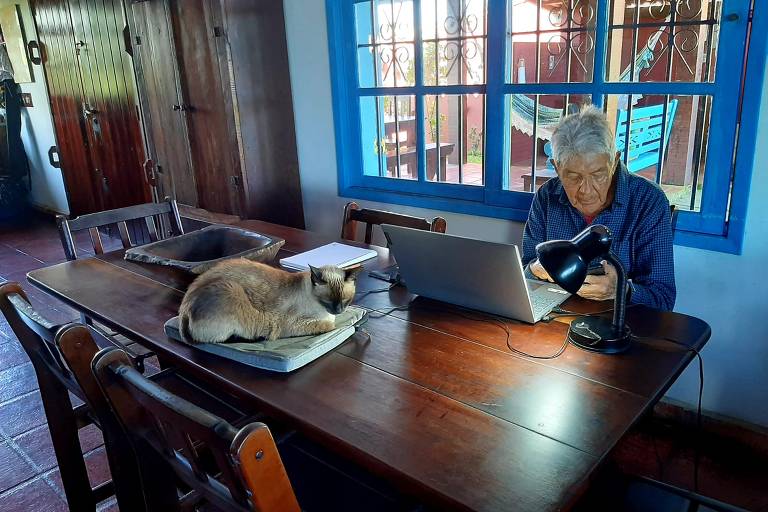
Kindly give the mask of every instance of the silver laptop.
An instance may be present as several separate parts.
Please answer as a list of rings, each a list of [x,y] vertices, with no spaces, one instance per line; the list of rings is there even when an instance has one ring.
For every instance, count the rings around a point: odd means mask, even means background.
[[[410,292],[437,300],[530,323],[538,322],[571,295],[555,284],[526,278],[517,246],[486,241],[384,224],[382,227],[405,284]]]

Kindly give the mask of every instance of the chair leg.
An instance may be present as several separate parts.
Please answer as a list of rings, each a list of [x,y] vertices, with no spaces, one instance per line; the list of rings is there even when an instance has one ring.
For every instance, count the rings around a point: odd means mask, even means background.
[[[37,372],[41,396],[52,440],[69,509],[73,511],[95,511],[96,507],[86,468],[78,435],[77,423],[66,388],[49,375],[44,368]]]

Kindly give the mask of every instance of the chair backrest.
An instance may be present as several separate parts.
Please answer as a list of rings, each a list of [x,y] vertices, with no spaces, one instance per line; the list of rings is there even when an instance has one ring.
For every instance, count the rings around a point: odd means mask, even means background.
[[[361,209],[356,202],[349,202],[345,207],[342,227],[341,238],[348,240],[356,240],[358,221],[366,224],[364,243],[370,244],[372,240],[372,230],[374,225],[388,224],[436,232],[445,233],[446,229],[446,220],[439,216],[430,221],[426,219],[413,216],[373,209]]]
[[[264,512],[300,510],[270,431],[263,423],[252,423],[239,430],[220,418],[176,396],[146,378],[132,366],[126,352],[110,347],[98,353],[92,364],[93,372],[109,404],[129,436],[141,466],[149,502],[165,508],[158,509],[171,510],[178,506],[177,491],[167,478],[170,471],[192,489],[191,493],[220,509]]]
[[[627,162],[627,167],[630,172],[636,172],[658,163],[663,140],[663,148],[667,148],[669,137],[674,121],[678,100],[672,100],[667,104],[666,123],[664,123],[664,104],[632,108],[629,138],[629,154]],[[617,118],[616,133],[616,148],[624,154],[626,147],[627,110],[619,110]],[[662,135],[662,126],[665,131]]]
[[[79,216],[73,219],[69,219],[61,215],[57,216],[57,226],[67,260],[73,260],[77,258],[77,251],[73,236],[73,232],[88,230],[90,235],[93,249],[96,254],[103,254],[104,248],[100,233],[98,228],[116,224],[118,229],[123,248],[130,248],[135,244],[131,237],[127,222],[144,220],[144,224],[150,241],[156,241],[165,235],[161,225],[159,230],[157,221],[161,216],[165,216],[172,236],[184,233],[178,207],[175,200],[167,198],[162,202],[142,204]]]
[[[676,207],[676,205],[672,204],[671,206],[670,204],[671,221],[671,225],[673,232],[676,227],[676,224],[678,216],[678,211]]]
[[[11,281],[0,286],[0,309],[33,364],[39,381],[46,377],[52,378],[82,399],[84,394],[63,361],[55,343],[55,335],[60,326],[50,321],[36,311],[32,306],[20,285]]]

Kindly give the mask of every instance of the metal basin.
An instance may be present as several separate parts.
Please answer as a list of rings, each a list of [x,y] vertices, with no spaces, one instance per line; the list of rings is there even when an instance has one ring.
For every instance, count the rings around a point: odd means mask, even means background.
[[[129,260],[175,267],[197,274],[201,273],[223,260],[240,257],[264,263],[271,262],[285,242],[284,240],[230,226],[214,225],[193,232],[126,250],[125,259]]]

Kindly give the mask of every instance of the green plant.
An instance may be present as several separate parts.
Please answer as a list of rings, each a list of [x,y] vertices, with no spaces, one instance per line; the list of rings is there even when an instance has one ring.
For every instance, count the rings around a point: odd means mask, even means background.
[[[483,142],[483,132],[476,129],[476,127],[472,127],[468,136],[469,140],[468,159],[470,156],[475,157],[480,157],[482,160]]]
[[[429,126],[430,139],[436,142],[438,133],[438,120],[436,114],[438,97],[434,96],[432,100],[426,99],[426,109],[427,111],[426,116]],[[441,113],[439,117],[440,124],[447,122],[447,115]]]

